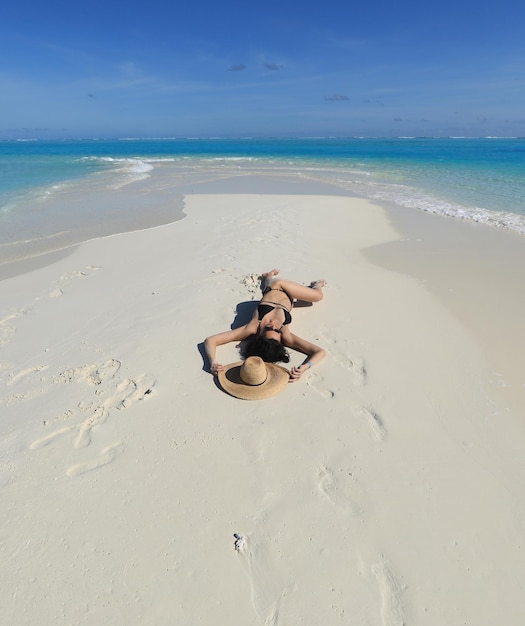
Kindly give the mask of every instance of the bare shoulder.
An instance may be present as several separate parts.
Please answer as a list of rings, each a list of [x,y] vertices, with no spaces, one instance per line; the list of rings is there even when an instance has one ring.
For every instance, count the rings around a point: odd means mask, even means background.
[[[247,335],[245,336],[249,336],[256,333],[258,329],[259,323],[258,315],[257,310],[256,310],[253,315],[251,320],[245,326],[245,327],[247,331]]]

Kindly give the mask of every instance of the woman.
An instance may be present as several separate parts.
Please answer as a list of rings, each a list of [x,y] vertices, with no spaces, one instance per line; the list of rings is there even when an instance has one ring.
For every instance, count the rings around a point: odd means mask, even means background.
[[[289,361],[287,347],[303,353],[308,356],[299,367],[292,367],[290,374],[290,382],[296,382],[303,373],[324,358],[325,350],[293,334],[289,328],[292,319],[291,312],[295,300],[310,302],[319,302],[323,297],[323,290],[326,280],[313,281],[308,287],[288,280],[276,278],[280,270],[274,269],[262,275],[263,296],[250,322],[241,327],[208,337],[205,341],[205,349],[210,362],[211,373],[215,374],[224,370],[224,366],[216,361],[216,347],[227,343],[247,340],[243,356],[260,356],[265,362]]]

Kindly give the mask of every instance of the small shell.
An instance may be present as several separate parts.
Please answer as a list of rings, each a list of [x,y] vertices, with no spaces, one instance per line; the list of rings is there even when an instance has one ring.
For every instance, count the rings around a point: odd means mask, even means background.
[[[243,536],[238,533],[234,533],[233,535],[235,539],[234,546],[234,547],[236,551],[240,551],[243,547],[245,541]]]

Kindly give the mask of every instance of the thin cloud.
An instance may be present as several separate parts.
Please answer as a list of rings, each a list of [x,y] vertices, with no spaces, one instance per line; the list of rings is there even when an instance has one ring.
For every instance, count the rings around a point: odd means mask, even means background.
[[[325,101],[348,101],[349,97],[345,95],[341,94],[334,94],[330,96],[325,96]]]
[[[243,64],[235,64],[231,66],[230,65],[229,71],[236,72],[243,71],[247,69],[247,66]]]
[[[133,61],[129,61],[121,64],[117,66],[118,70],[125,76],[134,78],[143,76],[143,72],[141,68]]]
[[[267,70],[272,71],[278,71],[282,69],[285,69],[285,66],[281,64],[269,63],[265,63],[264,66]]]
[[[23,134],[32,133],[36,133],[47,132],[51,129],[48,128],[34,127],[29,128],[25,127],[19,127],[17,128],[11,128],[0,130],[0,132],[17,133],[25,133]]]
[[[384,107],[385,105],[383,101],[379,99],[373,100],[369,99],[365,99],[364,101],[363,99],[363,103],[369,105],[377,105],[381,107]]]

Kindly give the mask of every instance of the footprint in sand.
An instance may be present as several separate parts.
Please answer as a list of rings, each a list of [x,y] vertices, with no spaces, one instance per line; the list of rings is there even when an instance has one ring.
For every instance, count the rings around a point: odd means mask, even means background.
[[[105,448],[101,451],[100,455],[87,462],[76,464],[69,467],[66,473],[69,477],[75,477],[102,467],[111,463],[123,452],[124,446],[122,442],[119,442]]]
[[[260,623],[264,626],[277,626],[281,603],[289,591],[295,590],[295,585],[291,582],[283,588],[278,581],[278,568],[277,563],[272,565],[270,555],[265,553],[263,546],[258,544],[250,537],[235,533],[234,536],[236,540],[234,546],[239,557],[244,570],[249,580],[251,588],[251,599],[254,610]]]
[[[27,313],[27,309],[19,309],[8,314],[0,320],[0,327],[5,324],[9,322],[11,320],[21,317]]]
[[[334,503],[334,502],[331,496],[331,492],[333,489],[334,480],[333,477],[333,473],[329,469],[324,466],[320,466],[318,469],[318,482],[317,480],[318,487],[321,492],[330,502]]]
[[[5,345],[10,339],[15,332],[15,328],[6,323],[0,323],[0,346]]]
[[[74,448],[81,448],[86,447],[91,444],[92,430],[106,421],[112,409],[123,409],[129,407],[132,403],[143,399],[152,392],[156,380],[146,373],[133,379],[125,379],[113,388],[113,393],[109,393],[103,402],[102,398],[105,392],[99,389],[103,384],[112,381],[121,367],[121,362],[116,359],[110,359],[102,364],[86,365],[64,371],[54,378],[52,382],[59,383],[84,382],[98,389],[94,393],[99,397],[95,402],[80,402],[79,407],[81,411],[90,410],[89,416],[78,425],[78,434],[74,442]],[[55,438],[51,435],[49,440]]]
[[[336,338],[335,340],[328,329],[329,328],[323,327],[322,326],[320,334],[320,338],[319,340],[325,345],[333,345],[337,344]]]
[[[77,271],[73,271],[62,275],[58,280],[63,283],[71,279],[81,277],[85,277],[89,275],[89,272],[81,270]],[[53,298],[61,296],[64,293],[60,287],[57,287],[48,294],[48,297]],[[93,266],[89,265],[86,269],[92,271],[96,271],[102,268],[98,266]]]
[[[16,328],[12,326],[9,322],[22,316],[28,312],[24,309],[21,309],[12,313],[8,314],[0,320],[0,346],[1,346],[7,343],[15,332],[16,332]]]
[[[357,413],[366,420],[374,436],[380,441],[384,440],[387,434],[386,430],[384,426],[383,421],[375,412],[364,407],[357,408]]]
[[[85,447],[91,443],[91,431],[96,427],[104,423],[108,417],[110,410],[114,408],[120,410],[129,407],[133,402],[141,400],[152,392],[155,382],[151,376],[145,374],[134,379],[127,379],[121,382],[117,387],[115,393],[106,399],[102,405],[96,408],[92,415],[85,420],[80,426],[80,430],[74,444],[76,448]]]
[[[88,276],[86,272],[79,270],[81,271],[75,271],[67,273],[61,276],[60,279],[62,281],[71,280],[69,279],[79,277],[83,277]]]
[[[91,442],[91,432],[93,428],[105,422],[108,416],[108,413],[104,407],[98,407],[93,414],[81,423],[79,429],[79,433],[74,443],[75,448],[80,448],[88,446]]]
[[[15,403],[22,402],[28,399],[31,396],[27,393],[16,393],[8,396],[4,399],[5,400],[0,399],[0,404],[4,403],[4,401],[7,406],[9,406]]]
[[[354,386],[361,386],[366,385],[367,373],[363,359],[352,355],[348,353],[346,345],[348,343],[345,339],[342,345],[334,339],[325,327],[321,333],[321,339],[324,344],[330,344],[334,346],[330,351],[332,359],[339,365],[349,370],[352,376]]]
[[[366,384],[367,374],[364,363],[361,359],[356,358],[352,359],[348,359],[347,365],[353,374],[355,386],[362,386]]]
[[[322,464],[317,471],[317,486],[322,495],[337,509],[345,513],[355,514],[358,512],[354,501],[354,487],[352,484],[352,476],[341,471],[337,477],[332,470]]]
[[[64,371],[54,378],[55,383],[85,382],[93,386],[98,386],[114,377],[121,367],[121,362],[116,359],[110,359],[104,363],[79,366]]]
[[[335,396],[335,392],[328,389],[324,386],[324,379],[321,375],[313,371],[309,373],[309,377],[306,384],[313,389],[323,397],[327,399],[331,399]]]
[[[86,383],[95,388],[93,391],[94,397],[78,402],[77,410],[89,416],[79,423],[61,428],[33,442],[30,446],[30,450],[36,450],[45,446],[56,440],[60,436],[73,430],[78,430],[73,442],[74,447],[78,449],[85,448],[91,444],[93,430],[105,423],[113,409],[121,410],[127,408],[136,401],[142,400],[151,393],[156,381],[153,377],[147,374],[143,374],[132,379],[121,380],[118,384],[114,379],[121,366],[121,362],[116,359],[110,359],[103,363],[83,366],[64,371],[53,379],[53,383],[62,383],[81,382]],[[91,462],[72,466],[68,471],[68,475],[76,475],[108,463],[120,452],[119,446],[115,445],[104,450],[102,455]],[[48,366],[41,366],[18,373],[12,380],[16,382],[17,378],[40,371]],[[76,411],[69,410],[54,420],[73,417]]]
[[[143,400],[147,395],[151,394],[156,380],[148,374],[144,374],[134,379],[126,379],[117,386],[116,393],[106,400],[104,404],[105,408],[114,408],[121,409],[126,408],[136,401]]]
[[[113,378],[119,370],[121,366],[121,362],[116,359],[110,359],[102,364],[93,366],[86,374],[86,380],[90,385],[97,386],[108,380]]]
[[[403,592],[403,587],[394,575],[382,556],[380,561],[372,566],[372,572],[376,578],[379,588],[381,602],[380,611],[381,621],[384,626],[404,626],[405,622],[405,617],[401,601],[401,597]]]
[[[71,425],[71,426],[64,427],[53,432],[48,435],[33,442],[29,447],[32,451],[43,447],[47,445],[53,441],[58,437],[63,434],[72,430],[75,427]]]
[[[340,365],[349,370],[352,376],[354,386],[359,387],[366,384],[367,374],[363,360],[357,357],[353,357],[346,355],[344,356],[334,357],[334,360]]]
[[[24,378],[27,378],[36,373],[37,374],[48,369],[48,365],[43,365],[27,368],[19,372],[15,375],[11,377],[11,378],[7,384],[10,386],[14,385]]]

